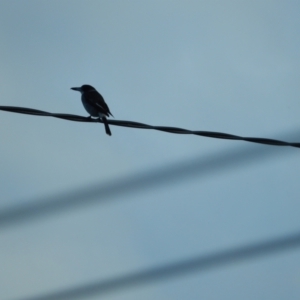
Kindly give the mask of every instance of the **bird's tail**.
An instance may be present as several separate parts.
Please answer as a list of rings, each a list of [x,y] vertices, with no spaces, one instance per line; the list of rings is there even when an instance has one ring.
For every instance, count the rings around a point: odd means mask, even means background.
[[[103,122],[105,127],[106,134],[110,136],[112,135],[108,124],[107,121],[106,117],[102,117]]]

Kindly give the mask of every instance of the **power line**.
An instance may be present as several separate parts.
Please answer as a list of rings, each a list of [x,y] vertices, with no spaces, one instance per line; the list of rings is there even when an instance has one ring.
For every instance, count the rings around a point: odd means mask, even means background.
[[[83,188],[79,188],[60,194],[41,198],[34,201],[18,201],[18,203],[22,203],[0,211],[0,229],[11,225],[18,224],[23,221],[32,221],[39,217],[51,216],[52,214],[72,209],[73,208],[86,206],[94,204],[101,204],[113,201],[111,200],[124,199],[125,195],[132,193],[141,192],[174,183],[185,180],[200,180],[202,175],[202,177],[214,174],[219,174],[230,169],[241,167],[247,164],[251,161],[254,163],[262,159],[270,159],[279,153],[284,153],[277,148],[247,146],[240,149],[231,150],[227,152],[219,151],[219,153],[196,157],[167,165],[163,167],[154,168],[131,176],[127,175],[121,178],[105,183],[101,182]],[[295,135],[299,135],[298,131]]]
[[[179,262],[148,269],[143,271],[136,272],[114,278],[72,288],[50,293],[45,295],[38,296],[20,300],[62,300],[75,299],[108,293],[132,287],[159,281],[189,274],[193,272],[199,272],[214,268],[220,267],[224,265],[268,255],[300,247],[300,232],[297,233],[287,236],[247,245],[240,247],[218,252],[213,254],[203,255],[188,259]]]
[[[300,143],[291,143],[283,141],[272,139],[265,138],[245,137],[224,133],[219,132],[201,131],[194,131],[175,127],[157,126],[153,126],[137,122],[127,121],[108,120],[107,122],[111,125],[134,128],[145,129],[159,130],[160,131],[177,134],[188,134],[206,137],[222,139],[235,140],[241,140],[254,143],[277,146],[289,146],[293,147],[300,148]],[[0,110],[12,112],[17,113],[35,115],[53,117],[72,121],[85,122],[97,122],[103,123],[102,119],[93,119],[71,114],[51,113],[39,110],[29,108],[8,106],[0,106]]]
[[[37,201],[8,209],[0,212],[0,227],[12,224],[16,224],[20,221],[28,220],[74,207],[97,203],[103,203],[116,197],[132,192],[143,191],[147,188],[151,188],[168,184],[174,184],[174,180],[186,179],[196,175],[198,180],[201,176],[245,164],[252,160],[260,158],[270,158],[272,154],[279,153],[274,149],[263,147],[251,147],[251,149],[236,150],[226,153],[220,153],[216,155],[203,156],[174,165],[156,169],[130,177],[123,178],[106,184],[99,184],[60,195],[41,199]],[[157,281],[211,268],[220,266],[237,261],[298,247],[300,243],[300,233],[286,237],[246,246],[226,251],[185,260],[177,263],[162,266],[95,283],[69,289],[27,299],[28,300],[63,300],[79,298],[111,292],[116,290]],[[36,110],[21,108],[25,111],[29,110],[28,114],[45,115],[74,121],[89,122],[98,122],[98,120],[88,120],[84,117],[65,114],[52,114]],[[138,124],[154,129],[161,130],[171,127],[155,127],[129,121],[127,125],[120,125],[123,121],[110,121],[110,123],[119,126],[142,128],[129,125]],[[294,147],[299,147],[300,143],[293,143],[299,145]],[[172,128],[178,130],[184,129]]]

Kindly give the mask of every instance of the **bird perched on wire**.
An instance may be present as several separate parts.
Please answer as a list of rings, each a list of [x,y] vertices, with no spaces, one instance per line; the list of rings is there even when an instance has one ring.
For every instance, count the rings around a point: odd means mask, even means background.
[[[90,115],[90,119],[92,117],[97,117],[101,118],[104,124],[106,133],[107,134],[111,136],[111,132],[106,118],[110,116],[113,116],[104,100],[104,99],[100,93],[93,87],[89,85],[83,85],[80,87],[74,87],[70,89],[81,92],[81,97],[82,103],[86,110]]]

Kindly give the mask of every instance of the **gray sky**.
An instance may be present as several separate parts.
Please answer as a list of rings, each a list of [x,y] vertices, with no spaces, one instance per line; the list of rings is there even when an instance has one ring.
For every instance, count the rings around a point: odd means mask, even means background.
[[[43,202],[48,197],[137,177],[186,165],[194,166],[194,174],[187,171],[179,178],[131,193],[121,194],[104,202],[91,203],[0,229],[0,298],[4,300],[22,299],[78,286],[153,267],[219,251],[296,232],[300,229],[299,214],[299,150],[295,148],[278,148],[247,143],[111,126],[112,137],[107,136],[102,125],[15,114],[0,111],[0,181],[2,210],[34,201]],[[230,1],[125,0],[77,1],[29,1],[2,0],[0,4],[0,59],[1,105],[23,106],[53,112],[87,115],[81,103],[79,93],[72,91],[71,87],[91,84],[103,95],[116,119],[192,129],[224,132],[243,136],[264,137],[300,142],[299,103],[300,39],[299,1]],[[279,254],[229,265],[208,271],[105,295],[100,299],[300,299],[300,253],[295,250]],[[214,165],[220,160],[230,157],[226,167]],[[212,169],[202,169],[203,165],[211,162]]]

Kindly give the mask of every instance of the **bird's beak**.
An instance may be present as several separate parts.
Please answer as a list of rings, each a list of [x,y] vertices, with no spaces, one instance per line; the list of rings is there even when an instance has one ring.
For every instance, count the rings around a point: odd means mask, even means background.
[[[81,92],[81,88],[79,87],[74,87],[70,89]]]

